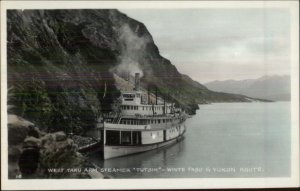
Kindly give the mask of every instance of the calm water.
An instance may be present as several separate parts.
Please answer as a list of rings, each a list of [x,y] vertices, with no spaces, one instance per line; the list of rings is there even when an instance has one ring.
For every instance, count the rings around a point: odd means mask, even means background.
[[[186,124],[187,128],[185,139],[175,145],[143,153],[119,158],[111,159],[105,161],[99,160],[97,154],[89,158],[92,162],[99,166],[101,171],[112,171],[103,173],[114,178],[170,178],[231,177],[259,177],[263,176],[274,177],[290,176],[290,102],[276,102],[274,103],[223,103],[207,105],[200,105],[200,109],[195,116],[187,120]]]

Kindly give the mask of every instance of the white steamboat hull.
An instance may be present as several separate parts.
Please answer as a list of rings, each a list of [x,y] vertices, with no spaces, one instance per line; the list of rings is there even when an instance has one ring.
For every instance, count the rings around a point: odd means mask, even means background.
[[[179,135],[179,136],[164,142],[157,143],[145,145],[131,146],[112,146],[104,145],[103,154],[104,159],[108,159],[112,158],[119,157],[132,154],[148,151],[159,148],[169,145],[173,144],[179,141],[183,138],[183,134]]]

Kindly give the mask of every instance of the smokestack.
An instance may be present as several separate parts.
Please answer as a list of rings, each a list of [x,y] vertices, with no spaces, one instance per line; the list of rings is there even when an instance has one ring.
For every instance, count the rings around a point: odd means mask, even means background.
[[[138,91],[140,90],[140,74],[139,73],[135,73],[135,90]]]

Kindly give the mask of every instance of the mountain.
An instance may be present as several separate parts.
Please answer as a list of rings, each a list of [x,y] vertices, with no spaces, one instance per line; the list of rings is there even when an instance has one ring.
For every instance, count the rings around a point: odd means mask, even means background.
[[[151,35],[144,24],[128,17],[117,10],[108,9],[96,10],[7,10],[7,70],[9,94],[9,105],[13,106],[11,113],[29,120],[47,132],[62,131],[80,134],[86,129],[94,127],[102,113],[112,111],[114,101],[121,95],[116,85],[115,74],[119,76],[133,75],[138,71],[141,75],[141,84],[145,89],[149,89],[153,92],[157,87],[159,96],[168,96],[168,99],[175,102],[189,113],[194,115],[199,103],[249,101],[245,96],[214,92],[185,75],[180,74],[176,68],[171,62],[160,55],[158,47],[154,43]]]
[[[215,81],[209,82],[205,84],[206,87],[214,91],[230,93],[246,95],[246,96],[277,101],[286,101],[290,100],[290,93],[291,89],[290,80],[290,76],[284,75],[285,76],[274,75],[272,76],[264,76],[257,79],[237,80]]]

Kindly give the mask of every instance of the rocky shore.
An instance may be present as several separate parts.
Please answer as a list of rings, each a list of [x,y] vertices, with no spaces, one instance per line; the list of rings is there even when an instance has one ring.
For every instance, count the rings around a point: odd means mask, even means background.
[[[31,122],[14,114],[8,114],[8,175],[10,179],[21,178],[25,179],[44,178],[105,178],[100,172],[88,172],[76,170],[74,169],[82,169],[88,166],[92,166],[83,155],[78,152],[78,145],[71,139],[66,136],[64,132],[46,133],[41,131]]]

